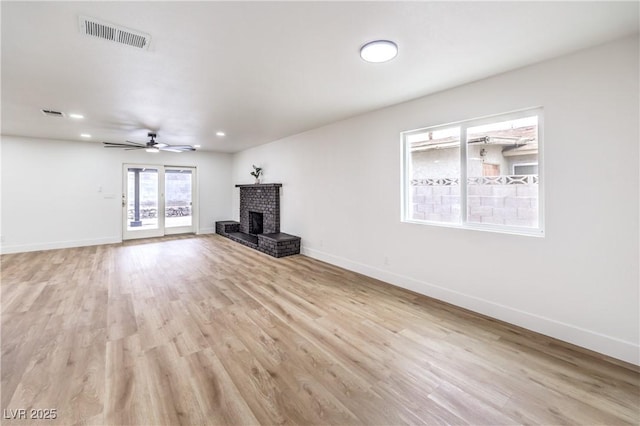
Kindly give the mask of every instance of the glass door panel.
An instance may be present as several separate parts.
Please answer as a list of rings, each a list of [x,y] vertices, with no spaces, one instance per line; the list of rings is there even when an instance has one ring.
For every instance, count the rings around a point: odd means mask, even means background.
[[[123,225],[123,239],[144,238],[164,235],[164,223],[162,215],[163,207],[161,200],[163,182],[161,178],[163,171],[161,167],[153,166],[125,165],[124,169],[125,189],[123,196],[123,208],[124,212]]]
[[[193,206],[194,184],[193,179],[195,170],[191,168],[165,167],[165,234],[187,233],[194,232],[194,215]]]

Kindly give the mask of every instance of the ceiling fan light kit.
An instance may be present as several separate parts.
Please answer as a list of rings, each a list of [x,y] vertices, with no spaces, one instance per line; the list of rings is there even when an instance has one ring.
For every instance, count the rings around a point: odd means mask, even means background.
[[[127,150],[132,150],[145,149],[146,152],[155,153],[162,151],[175,152],[177,153],[197,150],[192,145],[171,145],[164,143],[158,143],[155,139],[157,134],[149,131],[148,136],[151,140],[145,144],[128,141],[125,143],[103,142],[104,148],[119,148]]]

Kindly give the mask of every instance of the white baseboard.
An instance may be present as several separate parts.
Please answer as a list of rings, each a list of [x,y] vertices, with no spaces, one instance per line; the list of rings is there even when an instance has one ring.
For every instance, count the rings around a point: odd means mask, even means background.
[[[108,244],[121,243],[123,238],[119,237],[110,237],[97,239],[60,241],[44,243],[39,243],[19,245],[10,245],[2,244],[0,247],[0,254],[5,254],[27,252],[58,249],[78,247]]]
[[[0,254],[4,254],[28,252],[36,251],[68,248],[108,244],[121,243],[123,238],[119,237],[113,237],[96,239],[60,241],[44,243],[38,243],[17,245],[0,244]],[[211,228],[201,228],[198,234],[215,234],[215,228]]]
[[[510,307],[484,299],[384,270],[314,249],[302,247],[301,253],[305,255],[391,284],[400,287],[500,320],[594,351],[636,365],[640,365],[640,346],[636,344],[542,316]]]

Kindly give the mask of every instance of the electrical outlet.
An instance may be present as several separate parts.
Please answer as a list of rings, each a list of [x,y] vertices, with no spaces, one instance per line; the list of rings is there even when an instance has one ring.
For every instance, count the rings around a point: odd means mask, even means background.
[[[386,255],[384,258],[384,265],[386,265],[386,266],[390,265],[389,259]]]
[[[323,247],[324,243],[322,239],[320,240],[319,241],[319,246],[322,247]]]

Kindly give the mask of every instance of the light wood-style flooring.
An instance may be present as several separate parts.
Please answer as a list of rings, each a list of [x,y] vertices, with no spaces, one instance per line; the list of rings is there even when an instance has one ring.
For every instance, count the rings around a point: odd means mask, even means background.
[[[565,344],[303,256],[275,259],[218,236],[191,236],[2,256],[2,327],[1,396],[3,416],[21,409],[57,409],[57,418],[41,424],[192,425],[316,424],[321,425],[471,424],[478,425],[525,424],[640,424],[640,377],[637,370]],[[3,424],[29,425],[30,420],[4,420]]]

